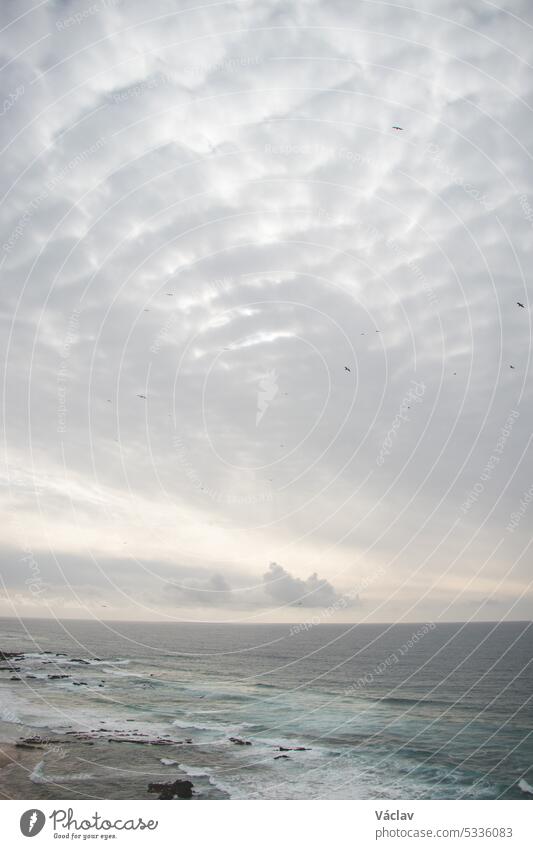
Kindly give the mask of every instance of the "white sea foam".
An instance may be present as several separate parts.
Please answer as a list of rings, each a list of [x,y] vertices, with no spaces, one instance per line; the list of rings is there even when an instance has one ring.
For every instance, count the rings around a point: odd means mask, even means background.
[[[533,795],[533,786],[532,786],[524,779],[520,779],[519,783],[518,781],[518,786],[522,791],[527,793]]]
[[[30,776],[30,780],[34,783],[39,784],[70,782],[78,780],[89,780],[95,777],[90,773],[69,774],[63,775],[45,776],[44,773],[45,760],[43,758],[35,767]]]

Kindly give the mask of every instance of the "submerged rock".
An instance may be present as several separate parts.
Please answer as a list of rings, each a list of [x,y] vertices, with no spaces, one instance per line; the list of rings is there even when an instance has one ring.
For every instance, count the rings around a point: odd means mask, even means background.
[[[238,745],[247,745],[249,746],[253,744],[250,741],[246,741],[240,738],[236,737],[229,737],[230,742],[231,742]]]
[[[310,751],[311,749],[304,747],[287,747],[279,746],[278,749],[280,752],[299,751]]]

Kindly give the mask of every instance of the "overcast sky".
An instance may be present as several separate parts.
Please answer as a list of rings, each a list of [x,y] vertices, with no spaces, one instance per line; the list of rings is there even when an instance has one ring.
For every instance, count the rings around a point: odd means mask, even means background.
[[[531,530],[533,518],[531,331],[533,16],[529,2],[452,2],[255,1],[205,4],[175,0],[4,1],[1,8],[2,98],[0,121],[2,160],[0,223],[3,430],[0,487],[2,525],[0,614],[6,615],[265,622],[415,621],[533,617]]]

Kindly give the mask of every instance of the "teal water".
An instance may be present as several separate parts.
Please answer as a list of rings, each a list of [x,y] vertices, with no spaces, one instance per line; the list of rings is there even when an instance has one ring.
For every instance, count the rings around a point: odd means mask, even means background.
[[[10,671],[0,671],[0,716],[5,739],[16,740],[37,728],[42,735],[71,733],[69,747],[45,746],[37,770],[26,776],[11,769],[12,795],[35,794],[90,797],[146,797],[147,776],[187,772],[204,797],[263,798],[529,798],[517,784],[522,779],[533,785],[533,628],[531,623],[407,625],[313,625],[303,629],[284,625],[226,625],[62,622],[0,620],[0,650],[25,653],[16,663],[18,681],[12,681]],[[74,732],[90,735],[90,749],[78,739]],[[248,741],[250,746],[229,741],[230,737]]]

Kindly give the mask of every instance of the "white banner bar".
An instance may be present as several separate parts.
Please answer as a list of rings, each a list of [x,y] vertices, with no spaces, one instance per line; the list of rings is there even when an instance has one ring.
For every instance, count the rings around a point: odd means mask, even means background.
[[[302,845],[306,849],[386,847],[506,847],[510,849],[530,849],[533,845],[531,819],[532,807],[525,801],[310,801],[173,801],[168,804],[157,801],[37,801],[1,801],[2,844],[8,847],[28,846],[29,840],[35,837],[35,847],[59,846],[68,841],[85,845],[133,847],[172,847],[185,846],[189,849],[215,849],[220,845],[238,849],[274,849]]]

